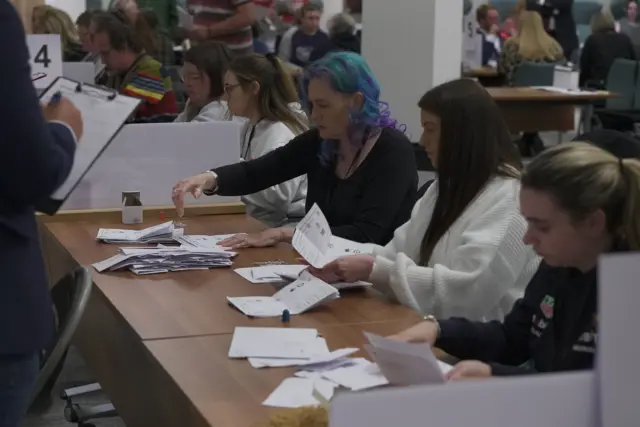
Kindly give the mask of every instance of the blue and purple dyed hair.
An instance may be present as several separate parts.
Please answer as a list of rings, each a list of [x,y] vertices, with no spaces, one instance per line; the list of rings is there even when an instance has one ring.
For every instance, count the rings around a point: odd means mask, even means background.
[[[369,66],[361,55],[351,52],[334,52],[328,54],[321,59],[311,64],[304,73],[303,98],[307,99],[306,89],[310,80],[316,78],[322,78],[329,82],[333,89],[344,94],[361,93],[364,99],[362,109],[350,112],[350,126],[349,133],[351,141],[355,144],[363,144],[366,135],[386,127],[392,127],[404,132],[406,125],[400,125],[392,118],[388,103],[379,101],[380,87]],[[325,141],[320,157],[323,164],[329,162],[335,153],[337,146],[335,141]]]

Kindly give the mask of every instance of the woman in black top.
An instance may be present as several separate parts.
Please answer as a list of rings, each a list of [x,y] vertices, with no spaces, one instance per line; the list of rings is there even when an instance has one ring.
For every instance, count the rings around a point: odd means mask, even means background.
[[[579,86],[603,89],[605,86],[608,73],[611,66],[616,59],[620,58],[624,59],[635,60],[635,53],[633,45],[628,35],[616,32],[615,27],[615,22],[611,14],[607,11],[602,11],[595,15],[592,19],[591,25],[592,33],[586,40],[580,58],[580,65]]]
[[[531,245],[544,260],[521,298],[502,322],[473,322],[462,318],[438,319],[427,315],[425,321],[396,335],[397,339],[410,342],[428,342],[461,360],[448,375],[450,379],[458,379],[588,369],[592,369],[597,340],[597,260],[602,253],[640,249],[640,161],[636,158],[622,159],[586,143],[574,142],[547,149],[527,166],[522,179],[521,210],[530,225],[523,241]]]
[[[173,199],[180,215],[183,211],[185,192],[197,197],[202,193],[232,196],[251,194],[307,173],[308,185],[306,208],[316,203],[325,215],[334,235],[359,242],[368,242],[385,245],[391,238],[394,230],[408,220],[414,203],[417,189],[417,171],[412,146],[406,136],[397,130],[386,109],[381,106],[379,99],[379,86],[361,55],[348,52],[330,53],[307,70],[308,86],[308,99],[312,108],[312,119],[318,127],[302,134],[284,146],[256,159],[218,168],[178,182],[173,188]],[[234,247],[267,246],[283,241],[290,241],[293,235],[293,227],[269,229],[254,235],[239,234],[224,244]],[[226,90],[256,91],[261,83],[256,81],[248,85],[237,87],[226,86]]]

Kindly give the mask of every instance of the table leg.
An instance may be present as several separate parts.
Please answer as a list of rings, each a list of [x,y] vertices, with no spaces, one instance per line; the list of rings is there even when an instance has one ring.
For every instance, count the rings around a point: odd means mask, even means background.
[[[582,107],[582,125],[583,133],[591,132],[592,128],[592,123],[594,108],[593,104],[589,103]]]

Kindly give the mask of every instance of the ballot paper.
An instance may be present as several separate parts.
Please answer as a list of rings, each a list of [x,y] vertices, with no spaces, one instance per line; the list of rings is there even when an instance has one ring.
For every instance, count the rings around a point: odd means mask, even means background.
[[[108,229],[100,228],[97,234],[96,240],[106,243],[122,244],[131,243],[135,244],[144,243],[175,243],[177,238],[183,235],[184,229],[177,227],[172,220],[167,222],[140,230],[120,229]]]
[[[226,234],[222,235],[184,235],[176,239],[179,244],[190,246],[204,248],[220,248],[219,242],[234,236],[234,234]]]
[[[287,378],[276,388],[262,404],[265,406],[285,408],[297,408],[309,406],[315,406],[328,401],[332,398],[336,387],[334,383],[325,379],[321,378],[312,379],[308,378]]]
[[[220,267],[228,267],[232,265],[232,259],[237,253],[220,249],[184,247],[159,247],[155,248],[119,248],[119,253],[103,261],[93,264],[93,266],[98,272],[111,271],[129,270],[139,275],[143,275],[190,270],[201,270]]]
[[[301,256],[311,265],[316,268],[322,268],[328,263],[344,255],[363,253],[371,253],[373,249],[373,245],[364,245],[334,236],[332,236],[330,227],[324,215],[318,206],[314,204],[301,221],[297,224],[292,241],[292,245]]]
[[[302,267],[298,273],[296,273],[292,265],[291,267],[291,271],[284,271],[276,270],[276,274],[280,277],[280,281],[272,280],[267,280],[272,283],[277,283],[281,281],[288,281],[292,281],[297,280],[304,271],[306,267]],[[338,290],[343,290],[361,288],[366,288],[374,286],[372,283],[361,281],[357,281],[352,283],[346,282],[339,282],[331,283],[331,285]],[[262,282],[255,282],[244,275],[248,273],[244,273],[243,276],[254,283],[264,283]],[[243,269],[238,269],[235,271],[240,274],[239,270]],[[259,279],[254,277],[257,281]],[[265,277],[267,274],[265,272]]]
[[[255,284],[264,283],[276,283],[288,281],[292,276],[295,281],[302,271],[306,269],[307,265],[279,265],[267,265],[256,267],[240,268],[233,270],[238,274],[250,282]]]
[[[316,340],[318,333],[317,329],[305,328],[278,328],[256,327],[236,327],[233,335],[228,354],[228,358],[242,358],[255,357],[272,358],[295,359],[308,359],[312,357],[317,346]]]
[[[347,348],[329,352],[325,339],[318,337],[313,345],[318,347],[313,349],[314,353],[309,359],[292,359],[270,358],[247,358],[253,368],[276,367],[283,367],[298,366],[311,372],[318,370],[333,368],[347,364],[344,360],[350,361],[347,356],[357,352],[358,348]],[[344,363],[335,363],[339,361]]]
[[[83,122],[83,135],[77,146],[72,168],[66,179],[51,196],[51,203],[45,203],[44,211],[52,214],[71,193],[118,133],[127,119],[131,116],[140,103],[140,99],[121,95],[108,89],[80,83],[60,77],[47,88],[40,98],[41,102],[46,105],[54,99],[54,95],[58,93],[70,100],[81,113]]]
[[[298,315],[326,302],[339,298],[339,293],[337,289],[321,280],[309,275],[311,277],[301,278],[293,282],[281,289],[272,296],[242,297],[227,297],[228,302],[235,307],[248,316],[255,317],[274,317],[281,316],[284,310],[288,310],[291,315]]]
[[[376,364],[370,362],[364,358],[354,359],[353,365],[322,372],[322,377],[340,385],[353,391],[358,391],[386,385],[389,383]]]
[[[390,384],[404,386],[423,384],[437,384],[446,382],[445,375],[452,367],[436,358],[429,344],[423,344],[407,343],[382,337],[377,335],[365,332],[365,336],[369,339],[370,345],[365,345],[365,349],[369,352],[383,374]]]

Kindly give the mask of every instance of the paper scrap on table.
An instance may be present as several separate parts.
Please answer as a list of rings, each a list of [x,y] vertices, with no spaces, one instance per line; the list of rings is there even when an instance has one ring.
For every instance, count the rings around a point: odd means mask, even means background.
[[[376,364],[372,363],[365,359],[362,358],[358,359],[354,359],[354,365],[350,366],[342,367],[328,371],[322,372],[322,376],[329,380],[353,391],[358,391],[377,387],[389,384],[388,380],[384,376]]]
[[[297,264],[291,265],[276,265],[267,265],[255,267],[240,268],[233,270],[238,274],[250,282],[258,284],[261,283],[275,283],[287,281],[289,277],[293,277],[295,281],[302,271],[306,269],[307,265],[301,265]]]
[[[374,246],[361,244],[337,237],[332,235],[330,227],[324,215],[318,206],[314,204],[301,221],[297,224],[292,241],[292,245],[301,256],[311,265],[316,268],[321,268],[331,261],[341,256],[360,253],[371,253]]]
[[[265,406],[285,408],[298,408],[308,406],[316,406],[321,403],[314,395],[314,393],[319,393],[323,399],[327,401],[332,398],[335,388],[334,384],[323,379],[291,378],[287,378],[276,388],[262,404]]]
[[[318,333],[317,329],[303,328],[279,328],[257,327],[236,327],[233,335],[228,354],[228,358],[244,358],[253,357],[272,358],[295,359],[308,359],[312,357],[317,346],[316,340]]]
[[[243,313],[248,316],[255,317],[276,317],[281,316],[284,310],[288,310],[291,315],[298,315],[314,308],[326,302],[339,298],[339,294],[338,290],[319,279],[309,275],[307,277],[298,279],[281,289],[272,296],[240,297],[227,297],[228,302],[237,308]]]
[[[365,349],[369,352],[383,374],[390,384],[404,386],[424,384],[440,384],[446,382],[445,375],[452,367],[436,358],[429,344],[406,343],[365,332],[365,336],[369,339],[370,345],[365,345]]]

